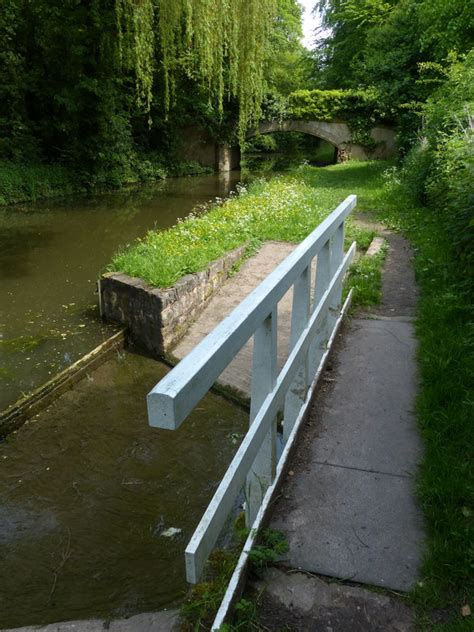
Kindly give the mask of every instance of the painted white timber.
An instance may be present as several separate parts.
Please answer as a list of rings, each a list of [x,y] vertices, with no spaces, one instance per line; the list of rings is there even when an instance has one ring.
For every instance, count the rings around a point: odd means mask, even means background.
[[[328,240],[317,255],[313,303],[312,310],[314,311],[322,297],[329,283],[330,275],[330,244]],[[327,347],[329,322],[326,314],[323,318],[310,349],[309,356],[309,365],[310,375],[313,375],[319,364],[321,358],[324,354]]]
[[[325,352],[320,359],[314,379],[309,389],[305,405],[297,419],[279,460],[275,480],[267,492],[243,548],[211,628],[212,632],[217,632],[223,626],[238,595],[239,587],[244,578],[244,574],[248,563],[248,555],[256,541],[258,534],[267,514],[275,494],[282,482],[286,466],[295,443],[301,426],[312,400],[314,393],[323,371],[329,354],[343,320],[349,309],[354,291],[351,289],[346,299],[329,340]]]
[[[248,340],[303,271],[310,263],[340,224],[355,206],[357,199],[355,195],[350,195],[238,306],[168,374],[149,393],[147,399],[149,422],[151,426],[170,429],[176,429],[210,388],[224,369]]]
[[[321,299],[312,314],[310,320],[292,349],[276,381],[274,388],[266,397],[211,501],[188,545],[185,552],[187,580],[191,583],[198,583],[206,561],[213,548],[233,506],[234,502],[245,482],[247,474],[258,453],[261,446],[270,429],[270,425],[275,418],[282,405],[286,394],[303,360],[307,355],[310,344],[327,310],[334,300],[334,292],[338,290],[345,273],[355,254],[356,244],[353,243],[329,284]]]
[[[330,278],[335,273],[344,255],[344,222],[342,222],[335,231],[331,240],[330,253]],[[334,322],[337,318],[341,303],[342,291],[342,281],[338,290],[334,293],[333,297],[334,299],[330,306],[328,318],[329,318],[329,329],[332,330]]]
[[[250,419],[250,424],[253,423],[266,397],[274,389],[277,373],[277,310],[276,307],[254,334]],[[264,497],[266,491],[274,479],[276,470],[276,418],[271,424],[267,434],[247,476],[246,485],[246,520],[247,526],[253,524]]]
[[[291,351],[307,325],[310,313],[311,287],[311,268],[309,265],[298,278],[294,284],[289,349]],[[286,395],[285,401],[283,425],[283,441],[286,443],[306,396],[307,389],[309,381],[308,376],[308,355],[306,355],[292,385]]]

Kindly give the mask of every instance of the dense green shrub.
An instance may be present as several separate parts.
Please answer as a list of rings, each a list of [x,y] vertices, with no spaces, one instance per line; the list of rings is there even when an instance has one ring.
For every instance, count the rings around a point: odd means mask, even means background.
[[[453,62],[446,71],[446,80],[433,94],[428,100],[424,109],[425,124],[423,130],[423,137],[407,156],[402,171],[402,178],[417,201],[427,203],[429,207],[440,213],[459,262],[470,276],[474,275],[474,50],[463,59]]]
[[[67,195],[80,190],[74,180],[72,172],[59,165],[18,165],[8,162],[0,162],[0,205],[28,201],[60,195]]]
[[[388,113],[381,110],[377,93],[372,90],[316,90],[299,90],[290,94],[288,100],[288,116],[300,119],[310,119],[324,121],[330,121],[335,119],[350,120],[358,116],[364,116],[372,123],[380,122],[389,119]]]
[[[311,119],[325,121],[330,121],[339,116],[344,103],[348,96],[349,91],[341,90],[298,90],[289,95],[288,115],[298,119]]]
[[[246,141],[245,147],[245,151],[250,152],[274,152],[278,150],[278,144],[274,134],[269,135],[263,134],[264,135],[259,134],[254,137]]]
[[[0,161],[0,205],[12,204],[52,197],[106,190],[137,182],[163,179],[168,175],[182,175],[208,173],[208,169],[193,162],[165,161],[159,152],[134,153],[129,156],[129,163],[126,168],[106,170],[93,174],[57,163],[45,164],[38,163],[30,164],[18,164],[8,161]]]

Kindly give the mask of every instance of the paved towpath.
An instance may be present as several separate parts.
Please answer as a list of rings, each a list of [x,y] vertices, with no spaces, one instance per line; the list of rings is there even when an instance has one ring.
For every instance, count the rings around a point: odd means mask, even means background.
[[[398,591],[407,591],[416,584],[423,547],[423,522],[415,500],[414,477],[422,452],[414,415],[417,382],[415,358],[416,348],[413,319],[416,302],[416,289],[411,262],[412,253],[406,241],[398,235],[386,234],[390,247],[383,278],[383,299],[381,305],[352,319],[340,334],[335,356],[329,366],[301,437],[291,469],[274,509],[271,526],[285,532],[290,549],[279,569],[267,573],[265,594],[261,608],[262,622],[273,631],[275,622],[288,625],[290,630],[413,630],[412,616],[406,606],[388,597],[379,600],[368,590],[355,586],[338,589],[322,580],[326,576],[370,584]]]
[[[279,620],[288,624],[291,630],[331,630],[331,615],[337,630],[412,630],[412,616],[408,608],[386,596],[375,598],[371,592],[360,587],[328,588],[324,576],[379,586],[398,591],[408,590],[416,583],[423,546],[423,523],[415,501],[414,476],[421,457],[421,446],[416,427],[414,411],[417,382],[415,358],[416,348],[413,319],[416,305],[416,287],[411,263],[412,253],[407,242],[400,236],[382,231],[390,246],[383,278],[383,297],[380,305],[356,316],[344,328],[303,432],[290,473],[273,513],[272,526],[286,533],[290,548],[281,567],[269,572],[262,609],[263,621],[271,631]],[[294,245],[270,242],[264,245],[258,254],[245,262],[240,271],[223,286],[174,351],[176,359],[182,358],[291,252]],[[250,390],[251,340],[223,373],[219,381],[248,396]],[[279,366],[287,355],[291,306],[290,291],[279,304]]]

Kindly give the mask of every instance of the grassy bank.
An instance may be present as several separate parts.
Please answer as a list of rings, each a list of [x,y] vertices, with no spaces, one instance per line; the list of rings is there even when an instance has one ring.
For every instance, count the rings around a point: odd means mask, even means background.
[[[363,181],[370,177],[376,177],[381,171],[380,163],[368,163],[362,170],[354,162],[354,166],[341,165],[327,168],[331,175],[327,183],[321,182],[315,187],[313,181],[315,169],[308,167],[301,167],[289,175],[276,177],[269,181],[254,181],[248,188],[242,187],[239,195],[212,206],[201,213],[194,214],[167,231],[151,232],[143,239],[114,257],[110,269],[142,278],[152,285],[159,287],[168,287],[183,275],[203,269],[209,262],[218,258],[230,250],[246,243],[253,247],[266,240],[298,242],[305,238],[339,203],[359,186],[361,194],[360,204],[365,207],[374,203],[375,189],[362,188]],[[347,240],[356,240],[360,248],[366,249],[374,233],[359,228],[349,221],[347,229]],[[338,180],[340,187],[333,186],[333,179]]]
[[[22,202],[32,202],[41,199],[70,196],[116,189],[126,185],[163,179],[169,176],[181,176],[211,173],[211,169],[204,167],[193,161],[176,161],[164,163],[155,156],[146,156],[136,160],[133,166],[128,169],[126,173],[105,173],[100,176],[93,177],[85,172],[79,172],[58,164],[34,164],[24,165],[7,162],[0,162],[0,205],[16,204]]]

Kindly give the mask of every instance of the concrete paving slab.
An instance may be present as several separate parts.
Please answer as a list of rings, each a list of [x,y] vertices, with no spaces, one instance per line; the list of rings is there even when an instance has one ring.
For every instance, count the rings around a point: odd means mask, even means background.
[[[109,632],[177,632],[180,628],[178,613],[173,610],[150,613],[144,613],[124,619],[118,619],[109,621],[96,619],[88,620],[81,620],[55,623],[42,626],[29,626],[13,629],[3,630],[3,632],[104,632],[105,629]]]
[[[416,341],[412,324],[407,322],[367,320],[358,319],[352,321],[339,353],[336,369],[332,371],[331,378],[335,380],[331,396],[322,400],[312,413],[313,421],[319,424],[319,431],[311,450],[311,460],[360,469],[402,475],[413,475],[421,456],[421,443],[418,435],[414,411],[417,381],[415,359]]]
[[[285,498],[277,507],[271,526],[284,532],[289,542],[289,553],[285,555],[284,564],[294,568],[354,581],[372,584],[396,590],[409,590],[417,580],[423,538],[422,521],[414,501],[413,484],[409,478],[368,472],[350,468],[313,464],[309,467],[295,473],[284,492]]]
[[[323,631],[348,632],[410,632],[415,629],[413,612],[402,601],[391,596],[375,593],[359,586],[332,584],[318,577],[298,572],[287,573],[281,569],[271,568],[265,574],[262,580],[253,585],[259,595],[259,621],[265,629],[272,630],[289,629],[293,632]]]

